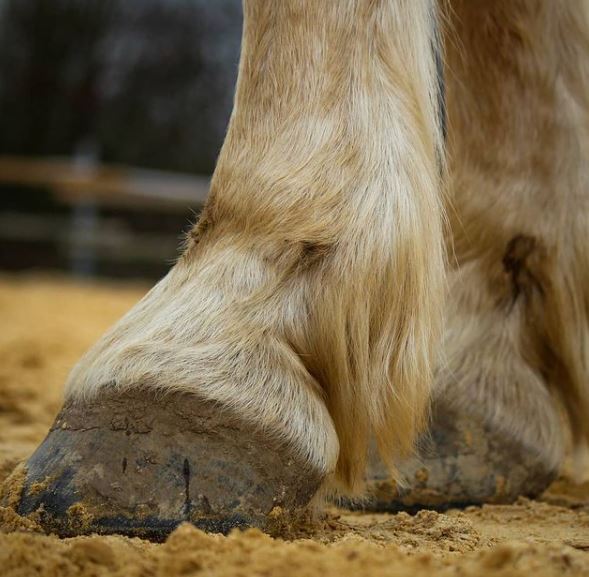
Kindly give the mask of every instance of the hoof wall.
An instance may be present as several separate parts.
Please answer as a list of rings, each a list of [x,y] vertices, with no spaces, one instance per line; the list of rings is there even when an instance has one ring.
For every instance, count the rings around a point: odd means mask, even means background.
[[[293,514],[304,509],[320,485],[322,478],[290,450],[253,427],[224,411],[216,404],[202,401],[192,395],[176,393],[158,395],[137,392],[99,398],[93,402],[67,403],[60,412],[47,437],[28,461],[23,489],[17,511],[24,516],[34,513],[45,530],[66,536],[94,533],[116,533],[162,541],[181,522],[187,521],[206,531],[225,533],[236,527],[256,527],[268,529],[270,512],[276,507]]]
[[[439,406],[435,409],[430,432],[421,439],[416,456],[401,464],[400,472],[406,486],[401,486],[392,481],[388,472],[374,451],[369,468],[367,499],[359,506],[363,509],[377,511],[406,511],[413,512],[425,508],[443,511],[450,508],[489,503],[509,503],[521,496],[538,496],[555,478],[558,472],[543,462],[541,458],[505,435],[477,420]]]

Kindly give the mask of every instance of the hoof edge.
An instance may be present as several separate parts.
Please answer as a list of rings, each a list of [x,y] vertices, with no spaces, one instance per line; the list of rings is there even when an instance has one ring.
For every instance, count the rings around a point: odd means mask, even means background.
[[[205,402],[190,394],[180,393],[161,394],[130,392],[124,394],[110,395],[91,402],[65,404],[46,438],[29,460],[17,512],[24,517],[33,514],[44,529],[64,537],[91,533],[122,534],[162,541],[178,524],[187,521],[208,532],[228,533],[233,528],[257,527],[266,530],[273,525],[275,507],[293,517],[302,513],[322,482],[322,475],[308,466],[291,449],[213,403]]]

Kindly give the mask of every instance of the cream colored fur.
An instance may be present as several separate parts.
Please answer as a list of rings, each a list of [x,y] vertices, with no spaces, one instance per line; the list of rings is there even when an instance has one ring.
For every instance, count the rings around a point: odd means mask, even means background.
[[[436,395],[463,410],[487,419],[556,467],[561,463],[566,440],[559,405],[565,407],[576,443],[589,437],[589,2],[585,0],[452,0],[447,45],[447,95],[449,122],[449,165],[453,206],[450,211],[455,255],[449,277],[450,297],[444,343],[447,364],[439,372]]]
[[[108,388],[150,387],[191,392],[229,407],[287,441],[311,463],[352,491],[361,485],[368,436],[374,434],[388,463],[409,450],[425,419],[433,368],[438,366],[434,396],[510,434],[555,468],[561,463],[565,445],[560,407],[565,407],[576,443],[589,437],[589,4],[588,0],[453,0],[449,2],[446,77],[449,126],[451,253],[443,362],[437,363],[444,290],[441,177],[444,172],[433,54],[436,15],[434,3],[426,0],[246,0],[244,37],[235,107],[206,207],[181,259],[168,276],[79,362],[68,383],[68,396],[96,395]]]
[[[425,420],[432,374],[437,360],[444,288],[444,258],[440,177],[443,168],[437,105],[437,82],[433,52],[436,13],[433,0],[246,0],[243,44],[235,106],[206,207],[178,264],[143,300],[87,353],[70,375],[67,396],[92,396],[105,390],[144,387],[190,391],[233,408],[271,433],[280,435],[311,462],[351,490],[361,486],[369,436],[374,433],[387,461],[409,450]]]

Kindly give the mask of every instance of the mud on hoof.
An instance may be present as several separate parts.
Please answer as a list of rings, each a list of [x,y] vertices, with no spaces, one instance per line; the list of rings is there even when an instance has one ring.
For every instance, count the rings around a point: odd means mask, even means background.
[[[291,450],[213,403],[204,402],[189,394],[154,395],[143,391],[100,398],[90,403],[66,403],[46,438],[29,460],[18,513],[25,516],[35,512],[45,530],[65,536],[93,533],[119,533],[158,540],[162,539],[184,520],[206,531],[225,533],[235,527],[268,528],[274,506],[294,514],[304,509],[321,483],[321,475],[304,463]]]
[[[401,464],[400,473],[406,481],[404,487],[395,483],[374,450],[371,456],[368,477],[367,499],[353,507],[378,511],[416,511],[423,508],[439,510],[488,503],[511,503],[520,496],[537,496],[555,479],[557,471],[544,463],[541,458],[515,440],[479,420],[439,406],[434,409],[430,431],[420,439],[417,455]]]

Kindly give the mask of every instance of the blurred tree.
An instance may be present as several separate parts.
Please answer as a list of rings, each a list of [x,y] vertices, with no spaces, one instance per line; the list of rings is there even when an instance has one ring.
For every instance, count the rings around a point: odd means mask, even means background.
[[[241,0],[56,0],[0,0],[0,153],[45,155],[50,154],[71,154],[85,141],[95,141],[103,160],[160,168],[206,173],[212,171],[230,111],[238,59],[241,24]]]
[[[100,70],[97,48],[111,22],[114,9],[114,0],[3,0],[0,22],[0,148],[2,152],[37,154],[62,154],[71,152],[73,146],[80,137],[92,131],[98,103],[97,87]]]

